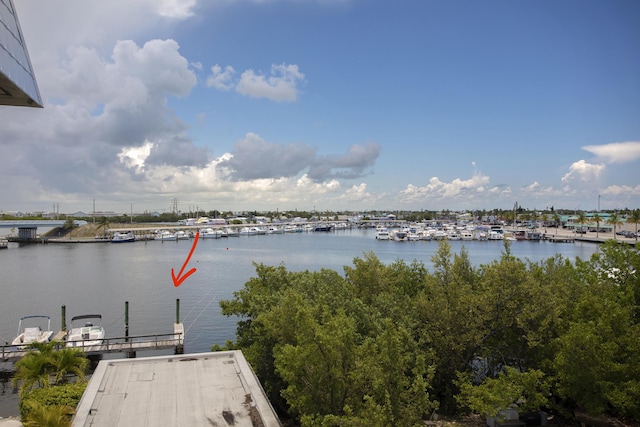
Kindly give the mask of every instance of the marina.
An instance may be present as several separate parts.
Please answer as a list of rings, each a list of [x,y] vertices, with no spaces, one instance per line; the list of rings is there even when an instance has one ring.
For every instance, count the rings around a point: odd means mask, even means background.
[[[354,259],[372,251],[383,263],[420,261],[430,270],[432,257],[439,247],[439,241],[408,241],[376,240],[374,228],[337,229],[331,232],[290,232],[241,237],[200,240],[187,267],[197,270],[177,288],[171,281],[171,268],[179,270],[193,245],[193,240],[156,241],[150,240],[124,244],[84,244],[66,243],[21,245],[10,241],[8,249],[0,253],[3,265],[3,297],[0,301],[0,342],[9,344],[15,336],[18,319],[35,312],[51,316],[53,331],[61,330],[61,318],[55,314],[65,304],[69,318],[86,313],[100,313],[108,342],[104,350],[103,358],[123,357],[122,351],[138,351],[137,357],[174,354],[174,347],[139,350],[132,345],[137,341],[159,342],[175,337],[176,300],[180,299],[183,349],[185,354],[209,352],[213,344],[222,345],[229,340],[234,340],[238,318],[222,316],[218,302],[233,297],[255,273],[254,262],[277,266],[281,264],[291,271],[318,271],[325,268],[342,273],[344,266],[352,265]],[[598,250],[599,244],[577,240],[569,244],[558,244],[545,240],[535,241],[513,241],[510,252],[517,257],[537,262],[559,254],[570,260],[587,259]],[[494,240],[449,241],[453,253],[466,249],[474,266],[488,263],[500,257],[504,249],[504,241]],[[0,416],[15,415],[18,398],[8,379],[0,383]],[[130,307],[128,323],[123,302],[128,302]],[[129,346],[128,350],[124,324],[128,324]]]

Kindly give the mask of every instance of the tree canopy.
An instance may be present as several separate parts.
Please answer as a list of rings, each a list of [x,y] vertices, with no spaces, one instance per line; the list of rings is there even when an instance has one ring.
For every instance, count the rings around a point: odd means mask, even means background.
[[[431,271],[419,260],[409,263],[399,260],[385,266],[373,253],[366,253],[344,269],[343,274],[330,270],[291,272],[283,266],[255,265],[256,273],[232,299],[220,302],[224,315],[239,316],[236,341],[226,346],[241,349],[256,372],[277,412],[307,426],[351,425],[382,426],[419,426],[436,410],[449,415],[472,410],[488,416],[512,403],[569,416],[577,409],[623,417],[640,418],[640,300],[640,256],[636,248],[609,242],[588,261],[568,260],[559,255],[540,262],[523,261],[511,255],[508,241],[499,259],[474,268],[465,249],[454,255],[449,244],[443,241],[433,258]]]

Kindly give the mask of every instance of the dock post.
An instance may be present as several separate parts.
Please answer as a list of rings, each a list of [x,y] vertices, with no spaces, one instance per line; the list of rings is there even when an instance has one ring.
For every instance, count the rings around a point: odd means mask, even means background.
[[[125,300],[125,342],[129,343],[129,302]],[[126,358],[136,358],[136,352],[134,351],[127,351],[126,353],[125,351]]]
[[[129,331],[129,302],[127,301],[125,301],[125,334],[126,340],[128,343]]]
[[[174,350],[174,354],[178,355],[179,354],[184,354],[184,326],[180,322],[180,300],[178,297],[176,300],[176,320],[174,326],[174,339],[176,340],[176,344]]]
[[[61,329],[62,331],[66,331],[66,307],[67,306],[63,305],[61,307]]]

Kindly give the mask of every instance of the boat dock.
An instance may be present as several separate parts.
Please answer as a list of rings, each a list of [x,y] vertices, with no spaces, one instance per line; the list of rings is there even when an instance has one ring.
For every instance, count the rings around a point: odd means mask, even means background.
[[[125,335],[120,337],[103,338],[100,344],[87,345],[81,340],[73,342],[73,347],[81,350],[88,356],[98,356],[111,353],[124,353],[127,358],[135,358],[138,351],[149,351],[172,350],[174,354],[184,354],[185,333],[184,326],[180,321],[180,300],[176,298],[176,317],[172,333],[166,333],[139,335],[129,335],[129,303],[125,301]],[[13,371],[13,364],[28,353],[29,349],[22,346],[7,344],[0,346],[0,372],[8,372]],[[59,343],[60,347],[68,346],[66,341],[68,334],[66,327],[66,308],[63,304],[61,308],[61,321],[62,329],[53,336],[52,341]]]
[[[138,351],[174,350],[174,354],[182,354],[184,349],[184,328],[182,323],[176,323],[174,326],[174,333],[117,337],[113,338],[104,338],[102,344],[98,345],[84,346],[80,340],[73,348],[77,348],[81,350],[89,356],[113,353],[125,353],[130,358],[135,357]],[[15,362],[25,355],[29,351],[26,349],[21,349],[16,346],[10,345],[0,346],[0,361],[5,362]],[[65,345],[64,338],[66,331],[59,331],[52,340],[60,342],[61,347]]]

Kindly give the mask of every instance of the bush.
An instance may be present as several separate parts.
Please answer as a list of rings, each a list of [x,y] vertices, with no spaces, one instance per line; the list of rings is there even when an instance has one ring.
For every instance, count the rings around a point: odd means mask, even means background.
[[[64,407],[68,408],[61,411],[66,414],[73,413],[81,398],[88,383],[86,380],[73,383],[69,383],[50,387],[33,389],[25,396],[21,400],[19,405],[21,415],[23,420],[29,420],[32,414],[35,415],[39,412],[55,411],[55,407]]]

